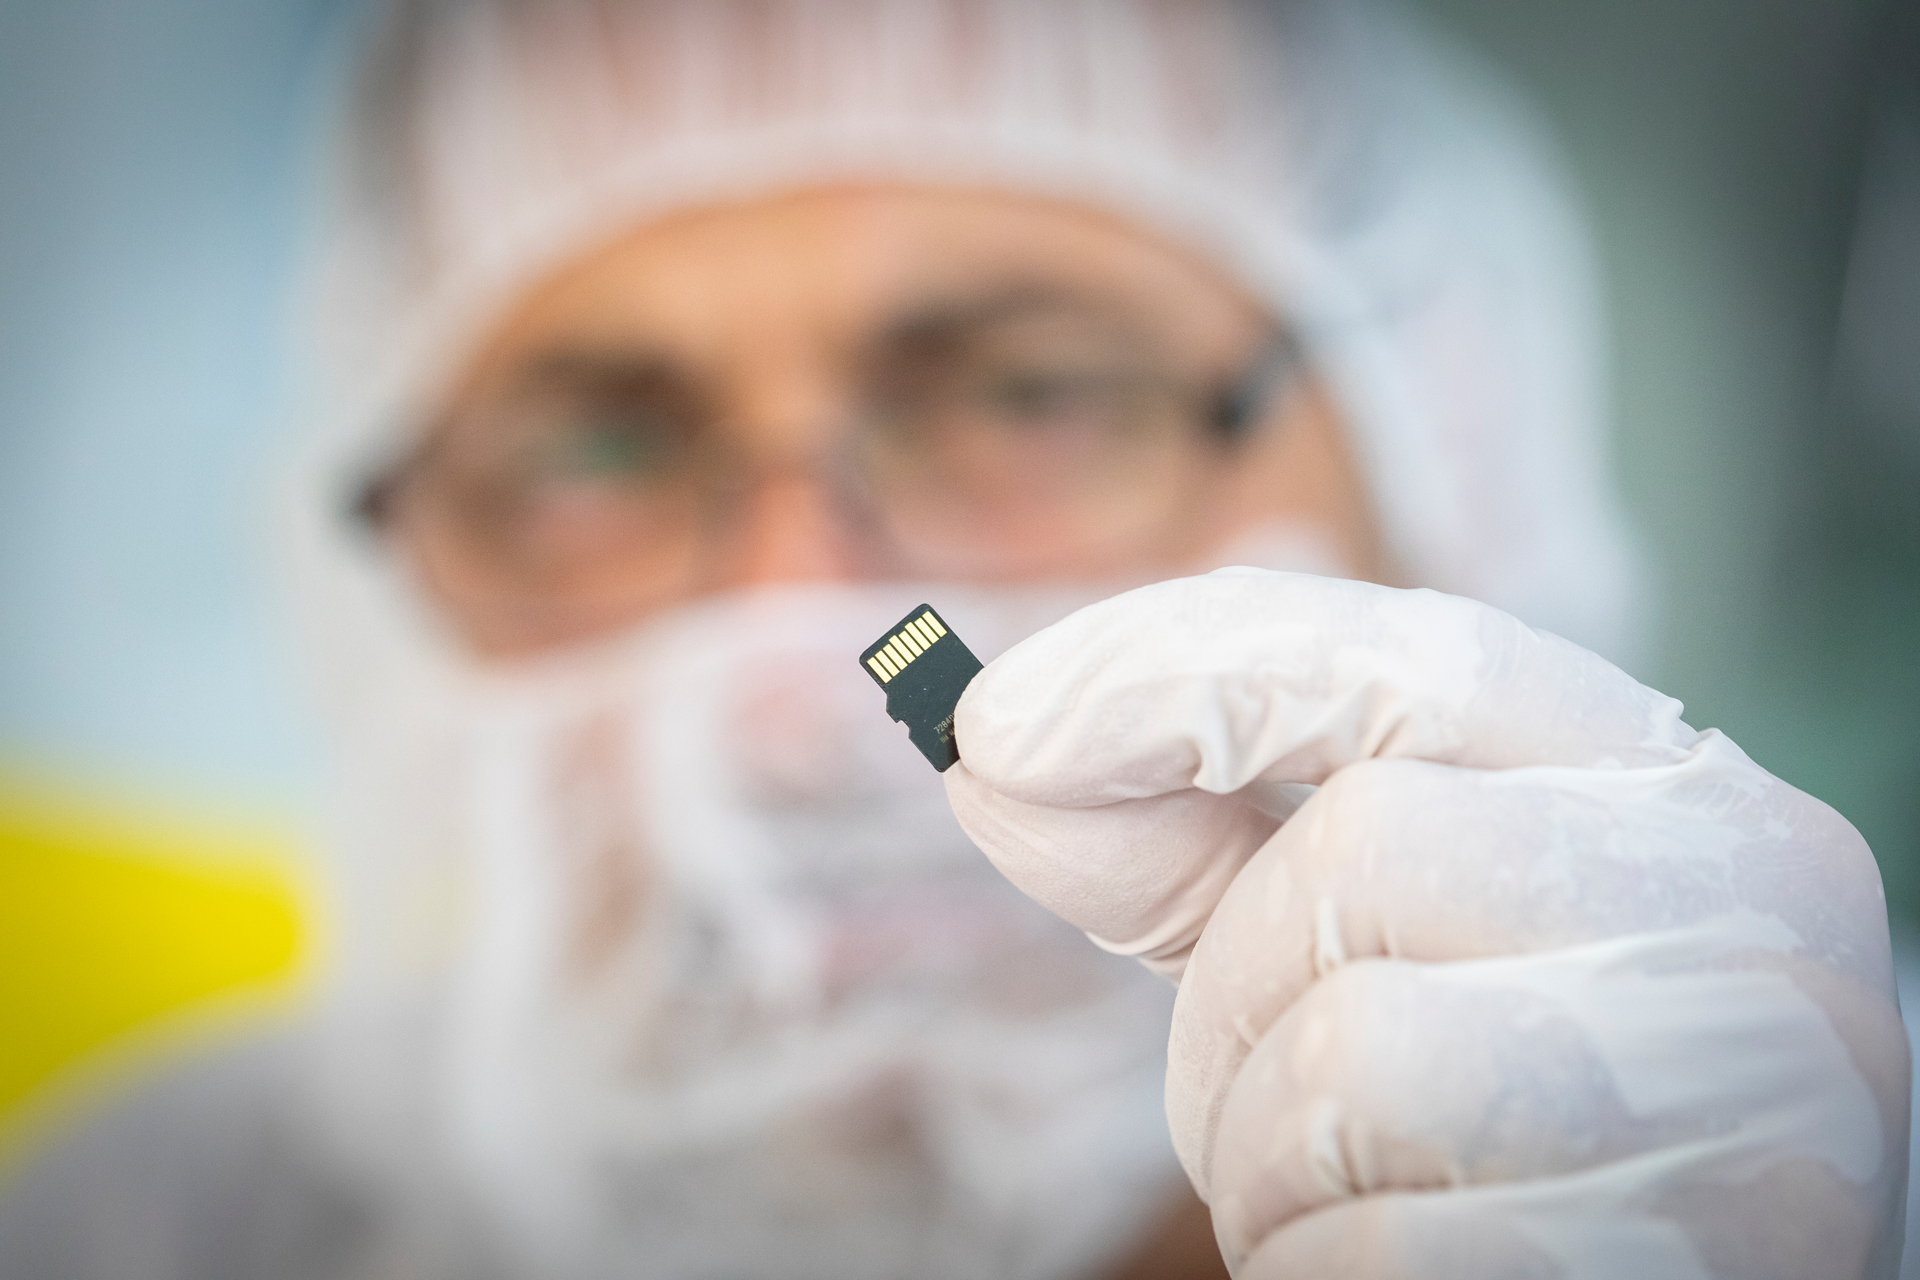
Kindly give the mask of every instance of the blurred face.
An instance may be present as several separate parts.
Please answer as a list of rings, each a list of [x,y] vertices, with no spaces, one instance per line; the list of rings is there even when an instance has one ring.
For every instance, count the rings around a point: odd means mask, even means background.
[[[1324,395],[1295,367],[1275,321],[1206,265],[1130,225],[1069,205],[985,192],[867,187],[825,189],[657,220],[561,271],[530,293],[487,342],[418,453],[385,485],[379,508],[428,591],[478,653],[510,658],[588,638],[705,594],[758,584],[893,579],[1015,582],[1138,579],[1180,571],[1245,529],[1278,519],[1303,528],[1357,576],[1380,576],[1378,542],[1360,481]]]

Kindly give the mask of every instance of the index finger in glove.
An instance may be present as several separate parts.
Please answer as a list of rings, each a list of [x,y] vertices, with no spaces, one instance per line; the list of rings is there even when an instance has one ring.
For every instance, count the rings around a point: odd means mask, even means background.
[[[1487,768],[1532,764],[1642,766],[1680,761],[1698,736],[1679,719],[1680,704],[1640,685],[1591,653],[1475,602],[1431,592],[1256,570],[1227,570],[1143,588],[1091,606],[1014,647],[977,675],[955,711],[963,762],[946,773],[948,795],[965,829],[1017,886],[1115,951],[1137,955],[1174,977],[1228,882],[1276,825],[1228,794],[1286,784],[1319,784],[1340,767],[1368,758],[1405,757]]]
[[[1029,804],[1081,808],[1192,788],[1223,795],[1261,781],[1317,784],[1342,765],[1369,758],[1408,757],[1487,769],[1532,764],[1637,766],[1673,763],[1698,736],[1680,721],[1680,704],[1639,684],[1595,655],[1466,598],[1303,575],[1241,569],[1156,584],[1090,606],[1012,648],[977,676],[956,709],[956,734],[969,771],[993,789]]]

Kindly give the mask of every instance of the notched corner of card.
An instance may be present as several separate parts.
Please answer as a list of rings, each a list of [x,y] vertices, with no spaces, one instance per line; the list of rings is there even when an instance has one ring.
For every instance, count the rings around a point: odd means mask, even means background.
[[[918,606],[859,656],[862,666],[885,692],[890,718],[908,725],[910,739],[936,768],[943,773],[960,759],[954,732],[954,716],[958,699],[983,665],[928,604]]]

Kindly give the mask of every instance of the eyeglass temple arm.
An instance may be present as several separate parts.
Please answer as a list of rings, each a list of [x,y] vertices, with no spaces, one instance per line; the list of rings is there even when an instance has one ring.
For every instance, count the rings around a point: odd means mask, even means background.
[[[1276,397],[1290,386],[1303,361],[1298,342],[1288,330],[1278,328],[1263,345],[1245,372],[1220,392],[1213,405],[1211,416],[1212,425],[1221,437],[1231,440],[1241,439],[1250,432]]]

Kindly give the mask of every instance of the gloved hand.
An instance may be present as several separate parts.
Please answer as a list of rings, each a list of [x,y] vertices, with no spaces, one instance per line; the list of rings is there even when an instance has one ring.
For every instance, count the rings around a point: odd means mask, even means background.
[[[962,762],[946,774],[949,797],[965,829],[1014,883],[1098,941],[1178,979],[1166,1095],[1174,1140],[1237,1277],[1846,1277],[1892,1275],[1899,1261],[1908,1133],[1908,1050],[1894,997],[1883,894],[1870,850],[1844,818],[1759,768],[1719,732],[1688,728],[1678,705],[1584,650],[1460,597],[1262,571],[1232,570],[1143,588],[1088,608],[1011,649],[974,680],[956,713]]]

